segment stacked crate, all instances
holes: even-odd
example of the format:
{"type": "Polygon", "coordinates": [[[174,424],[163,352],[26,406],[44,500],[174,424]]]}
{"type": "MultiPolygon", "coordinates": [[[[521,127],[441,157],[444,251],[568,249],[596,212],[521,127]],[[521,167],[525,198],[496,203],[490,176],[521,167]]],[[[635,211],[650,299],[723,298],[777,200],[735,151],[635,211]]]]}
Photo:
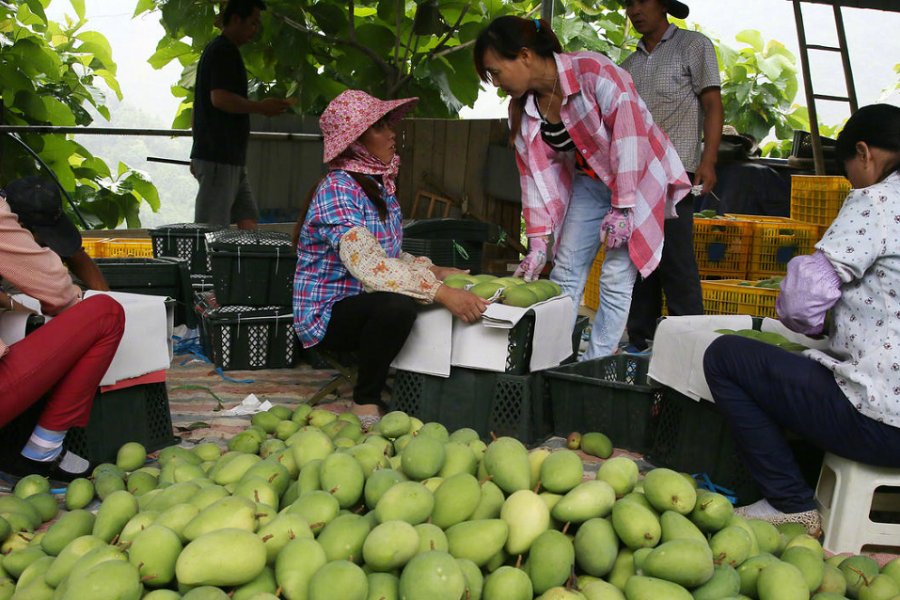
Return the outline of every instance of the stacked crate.
{"type": "Polygon", "coordinates": [[[222,230],[206,233],[206,239],[213,291],[198,292],[195,304],[203,346],[211,360],[223,370],[282,368],[294,367],[298,356],[298,341],[293,326],[292,295],[296,256],[287,233],[252,230],[222,230]]]}
{"type": "Polygon", "coordinates": [[[851,189],[850,183],[845,177],[829,176],[792,175],[791,190],[791,218],[800,221],[817,226],[817,240],[822,238],[827,229],[835,219],[851,189]]]}
{"type": "Polygon", "coordinates": [[[165,225],[147,231],[151,237],[153,257],[175,257],[183,259],[188,262],[188,268],[193,289],[197,292],[204,292],[212,289],[211,267],[208,254],[205,234],[226,229],[220,225],[197,223],[180,223],[165,225]]]}

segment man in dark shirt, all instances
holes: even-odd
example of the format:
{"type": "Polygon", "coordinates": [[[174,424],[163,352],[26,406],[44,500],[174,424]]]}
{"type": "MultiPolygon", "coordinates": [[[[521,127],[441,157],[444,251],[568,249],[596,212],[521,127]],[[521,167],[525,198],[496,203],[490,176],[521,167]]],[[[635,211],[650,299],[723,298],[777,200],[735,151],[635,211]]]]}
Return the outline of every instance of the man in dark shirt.
{"type": "Polygon", "coordinates": [[[214,39],[204,51],[198,64],[193,112],[193,146],[191,154],[191,170],[200,184],[195,206],[195,222],[228,225],[235,221],[240,229],[255,229],[258,218],[258,211],[248,179],[245,165],[250,126],[249,114],[262,114],[269,117],[280,115],[292,104],[289,100],[273,98],[257,101],[249,101],[246,70],[238,47],[250,42],[258,31],[261,13],[266,4],[261,0],[230,0],[222,14],[222,34],[214,39]]]}

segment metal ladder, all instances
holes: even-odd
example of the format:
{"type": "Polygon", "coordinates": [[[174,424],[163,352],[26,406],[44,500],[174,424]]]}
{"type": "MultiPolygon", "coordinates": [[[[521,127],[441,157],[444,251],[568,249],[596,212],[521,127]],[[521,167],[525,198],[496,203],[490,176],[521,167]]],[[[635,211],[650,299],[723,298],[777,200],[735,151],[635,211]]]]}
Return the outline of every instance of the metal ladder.
{"type": "Polygon", "coordinates": [[[823,149],[819,132],[816,104],[816,100],[843,102],[850,104],[851,114],[855,113],[858,108],[857,96],[852,73],[841,7],[838,3],[833,4],[833,8],[838,41],[838,47],[809,44],[807,43],[801,7],[801,3],[809,0],[792,0],[794,10],[800,50],[804,87],[808,103],[811,140],[816,175],[824,175],[826,171],[823,149]],[[840,53],[842,61],[847,91],[847,96],[834,96],[814,93],[809,62],[809,50],[840,53]]]}

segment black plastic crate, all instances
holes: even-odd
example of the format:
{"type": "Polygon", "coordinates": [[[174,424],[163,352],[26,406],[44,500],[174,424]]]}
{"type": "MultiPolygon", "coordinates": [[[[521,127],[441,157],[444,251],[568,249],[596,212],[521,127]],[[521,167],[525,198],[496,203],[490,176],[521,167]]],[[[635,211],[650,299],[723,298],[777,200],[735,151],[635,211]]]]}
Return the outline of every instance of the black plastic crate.
{"type": "MultiPolygon", "coordinates": [[[[792,142],[791,156],[797,158],[813,158],[812,139],[811,133],[803,130],[794,130],[794,134],[792,142]]],[[[834,158],[836,140],[831,138],[820,136],[824,157],[829,159],[834,158]]]]}
{"type": "Polygon", "coordinates": [[[500,236],[500,227],[483,222],[465,219],[443,218],[436,218],[432,219],[416,219],[408,220],[403,223],[403,236],[418,239],[438,239],[490,243],[496,243],[500,236]]]}
{"type": "Polygon", "coordinates": [[[614,446],[643,454],[651,451],[653,417],[659,405],[661,392],[649,386],[647,379],[649,356],[629,355],[614,355],[602,358],[570,364],[543,371],[548,387],[549,400],[552,406],[555,435],[566,437],[573,432],[599,431],[610,437],[614,446]]]}
{"type": "Polygon", "coordinates": [[[713,483],[734,492],[742,505],[759,500],[761,496],[755,481],[746,469],[736,450],[731,433],[726,422],[713,403],[704,400],[696,401],[670,388],[663,388],[663,395],[654,429],[654,443],[647,459],[655,466],[664,467],[687,473],[706,473],[713,483]]]}
{"type": "Polygon", "coordinates": [[[482,269],[483,242],[448,239],[423,239],[404,236],[402,243],[402,250],[415,256],[427,256],[436,266],[451,267],[466,270],[470,270],[471,274],[480,274],[482,269]]]}
{"type": "Polygon", "coordinates": [[[192,288],[195,294],[211,291],[214,291],[213,279],[212,275],[197,274],[193,274],[190,276],[192,288]]]}
{"type": "Polygon", "coordinates": [[[150,295],[167,296],[175,300],[174,325],[186,324],[190,329],[196,327],[195,317],[190,308],[192,288],[186,260],[176,258],[152,258],[119,257],[115,258],[100,258],[94,259],[112,291],[150,295]]]}
{"type": "Polygon", "coordinates": [[[448,378],[398,370],[395,376],[389,410],[400,410],[425,422],[439,422],[452,431],[466,427],[474,429],[484,439],[489,439],[491,435],[514,437],[527,444],[545,440],[551,433],[548,404],[545,399],[541,374],[515,375],[453,367],[448,378]]]}
{"type": "Polygon", "coordinates": [[[211,232],[222,230],[226,228],[220,225],[197,223],[182,223],[166,225],[148,230],[152,243],[154,257],[170,257],[181,258],[187,261],[190,274],[209,274],[211,270],[208,255],[205,234],[211,232]]]}
{"type": "Polygon", "coordinates": [[[290,306],[292,302],[294,273],[296,269],[297,256],[290,243],[290,237],[287,233],[251,230],[213,232],[207,235],[214,289],[220,305],[263,306],[290,306]]]}
{"type": "MultiPolygon", "coordinates": [[[[139,385],[96,394],[87,427],[69,429],[63,447],[93,463],[114,462],[119,448],[127,442],[139,442],[150,452],[179,443],[180,439],[174,436],[166,386],[164,382],[139,385]]],[[[31,434],[47,401],[42,399],[0,430],[4,442],[1,460],[11,458],[11,453],[20,451],[31,434]]]]}
{"type": "Polygon", "coordinates": [[[298,339],[294,330],[292,308],[280,306],[258,307],[232,305],[220,306],[206,309],[202,317],[203,322],[200,333],[207,341],[201,343],[209,359],[224,370],[251,370],[275,368],[289,368],[295,366],[298,356],[298,339]]]}

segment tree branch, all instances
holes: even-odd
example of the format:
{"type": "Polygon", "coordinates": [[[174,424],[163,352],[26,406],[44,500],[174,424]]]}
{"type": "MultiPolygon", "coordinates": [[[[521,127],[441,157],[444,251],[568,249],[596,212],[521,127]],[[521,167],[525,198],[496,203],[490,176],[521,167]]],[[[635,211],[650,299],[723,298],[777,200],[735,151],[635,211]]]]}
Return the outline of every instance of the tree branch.
{"type": "MultiPolygon", "coordinates": [[[[449,54],[468,47],[474,44],[476,40],[472,40],[452,47],[446,48],[438,52],[435,52],[438,48],[433,49],[430,58],[433,59],[449,54]]],[[[529,18],[541,8],[541,4],[539,4],[534,8],[525,14],[522,18],[529,18]]]]}
{"type": "Polygon", "coordinates": [[[355,11],[354,4],[353,0],[349,0],[349,27],[348,38],[350,42],[356,42],[355,27],[355,11]]]}
{"type": "Polygon", "coordinates": [[[342,44],[353,48],[363,53],[372,59],[381,69],[389,80],[395,76],[395,74],[390,64],[385,61],[372,49],[364,45],[354,41],[346,40],[329,36],[309,28],[274,10],[269,7],[268,12],[273,15],[281,19],[288,25],[301,32],[318,38],[323,41],[335,44],[342,44]]]}
{"type": "Polygon", "coordinates": [[[400,70],[399,59],[399,52],[401,32],[401,28],[404,4],[404,0],[397,0],[396,15],[396,27],[395,29],[396,33],[394,53],[394,59],[395,67],[399,73],[400,70]]]}
{"type": "Polygon", "coordinates": [[[457,22],[447,31],[445,35],[433,49],[429,52],[428,57],[429,59],[435,56],[437,52],[441,49],[452,36],[454,32],[458,32],[458,31],[467,12],[471,5],[471,1],[470,0],[462,10],[457,22]]]}

